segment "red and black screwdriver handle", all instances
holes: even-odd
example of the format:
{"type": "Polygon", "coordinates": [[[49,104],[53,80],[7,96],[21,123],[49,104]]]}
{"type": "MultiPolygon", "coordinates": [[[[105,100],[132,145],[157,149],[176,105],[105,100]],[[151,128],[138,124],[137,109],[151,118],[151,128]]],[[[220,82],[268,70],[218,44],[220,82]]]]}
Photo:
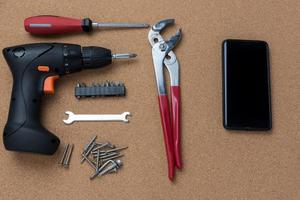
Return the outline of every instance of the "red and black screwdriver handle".
{"type": "Polygon", "coordinates": [[[99,47],[82,47],[79,45],[59,43],[37,43],[35,44],[28,44],[11,47],[3,49],[3,54],[8,64],[13,76],[13,86],[8,119],[4,129],[3,138],[4,145],[7,150],[21,151],[47,154],[52,155],[58,147],[60,142],[59,138],[50,132],[41,125],[40,107],[43,94],[54,94],[54,82],[62,75],[77,72],[83,69],[96,68],[104,66],[111,63],[111,52],[107,49],[99,47]]]}
{"type": "Polygon", "coordinates": [[[26,31],[31,33],[34,34],[41,34],[45,35],[56,34],[60,34],[78,32],[91,32],[93,28],[92,24],[92,20],[88,18],[81,19],[77,19],[65,17],[58,16],[44,15],[38,15],[40,16],[35,16],[26,18],[24,21],[24,26],[26,31]]]}

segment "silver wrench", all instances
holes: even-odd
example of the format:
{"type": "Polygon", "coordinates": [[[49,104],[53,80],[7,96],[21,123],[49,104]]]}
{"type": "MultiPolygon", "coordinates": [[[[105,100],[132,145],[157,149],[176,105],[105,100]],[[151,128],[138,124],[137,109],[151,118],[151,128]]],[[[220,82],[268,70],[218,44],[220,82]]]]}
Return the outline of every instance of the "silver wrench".
{"type": "Polygon", "coordinates": [[[65,114],[68,115],[68,119],[63,120],[64,123],[69,125],[76,121],[118,121],[125,122],[125,123],[129,122],[128,116],[131,116],[130,112],[125,112],[121,114],[74,114],[74,113],[70,111],[66,111],[65,114]]]}

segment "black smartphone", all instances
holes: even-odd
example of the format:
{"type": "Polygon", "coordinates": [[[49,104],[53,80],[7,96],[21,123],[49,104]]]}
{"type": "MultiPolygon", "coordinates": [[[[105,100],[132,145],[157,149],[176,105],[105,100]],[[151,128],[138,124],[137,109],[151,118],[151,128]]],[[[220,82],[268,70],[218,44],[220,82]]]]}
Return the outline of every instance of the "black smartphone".
{"type": "Polygon", "coordinates": [[[223,82],[223,125],[225,129],[240,130],[270,130],[272,126],[271,115],[271,102],[270,79],[269,50],[268,45],[265,41],[228,39],[223,42],[222,46],[223,82]]]}

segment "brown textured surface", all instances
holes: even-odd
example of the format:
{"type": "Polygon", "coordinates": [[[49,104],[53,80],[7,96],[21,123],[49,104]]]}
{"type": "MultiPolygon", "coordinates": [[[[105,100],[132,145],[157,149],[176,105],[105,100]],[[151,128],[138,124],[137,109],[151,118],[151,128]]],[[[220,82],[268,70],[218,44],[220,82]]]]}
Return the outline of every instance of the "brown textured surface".
{"type": "MultiPolygon", "coordinates": [[[[48,41],[77,43],[83,45],[99,45],[111,48],[115,52],[134,52],[139,55],[135,62],[119,62],[108,68],[96,71],[88,71],[61,78],[56,85],[56,95],[44,99],[42,112],[43,124],[62,139],[62,144],[74,142],[75,148],[69,171],[56,165],[62,152],[62,148],[52,157],[20,153],[7,152],[0,144],[0,199],[110,199],[114,200],[201,199],[215,199],[230,200],[234,199],[293,200],[300,200],[300,109],[299,104],[300,94],[299,45],[300,25],[299,0],[279,1],[240,0],[164,1],[154,0],[150,1],[128,0],[112,1],[82,0],[70,1],[64,0],[54,1],[30,0],[26,1],[0,0],[1,48],[17,44],[48,41]],[[176,51],[181,64],[182,107],[182,133],[184,170],[178,174],[175,184],[170,183],[167,177],[167,169],[159,115],[150,49],[147,39],[148,30],[120,30],[100,31],[91,35],[76,35],[50,38],[32,37],[23,30],[23,18],[39,14],[50,14],[77,17],[89,17],[94,20],[111,21],[137,21],[153,23],[164,18],[176,17],[177,27],[182,27],[184,36],[176,51]],[[221,42],[226,38],[262,39],[268,41],[271,52],[271,66],[273,117],[274,129],[268,134],[250,134],[224,131],[221,122],[221,42]],[[129,147],[123,160],[125,164],[120,173],[89,181],[91,170],[87,164],[79,165],[81,147],[95,134],[102,140],[108,140],[120,146],[125,145],[129,147]],[[93,99],[78,101],[72,96],[75,83],[79,81],[90,82],[107,79],[114,80],[124,80],[128,89],[126,98],[93,99]],[[63,125],[62,120],[67,109],[79,113],[117,113],[129,110],[133,115],[130,124],[114,123],[76,123],[70,126],[63,125]]],[[[0,62],[0,90],[1,94],[0,109],[0,129],[2,130],[6,121],[12,83],[12,76],[2,56],[0,62]]],[[[175,32],[174,26],[166,35],[175,32]]]]}

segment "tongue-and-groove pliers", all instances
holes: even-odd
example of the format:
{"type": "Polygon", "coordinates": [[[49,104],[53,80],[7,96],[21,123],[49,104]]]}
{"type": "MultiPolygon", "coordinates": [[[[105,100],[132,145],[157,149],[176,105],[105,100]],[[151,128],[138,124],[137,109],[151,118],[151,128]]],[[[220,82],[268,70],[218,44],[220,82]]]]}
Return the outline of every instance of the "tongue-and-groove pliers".
{"type": "Polygon", "coordinates": [[[175,54],[172,50],[176,45],[180,39],[182,34],[180,29],[167,41],[164,40],[160,34],[160,33],[166,26],[174,24],[175,20],[173,19],[165,19],[153,25],[148,35],[148,39],[152,47],[152,55],[155,73],[158,92],[158,98],[163,131],[167,157],[168,163],[168,171],[169,179],[173,181],[174,175],[174,165],[179,169],[183,168],[182,167],[181,153],[180,142],[180,97],[179,74],[179,64],[175,54]],[[172,115],[170,115],[169,105],[167,93],[165,87],[164,74],[163,67],[165,66],[169,72],[171,84],[170,89],[171,99],[172,115]]]}

